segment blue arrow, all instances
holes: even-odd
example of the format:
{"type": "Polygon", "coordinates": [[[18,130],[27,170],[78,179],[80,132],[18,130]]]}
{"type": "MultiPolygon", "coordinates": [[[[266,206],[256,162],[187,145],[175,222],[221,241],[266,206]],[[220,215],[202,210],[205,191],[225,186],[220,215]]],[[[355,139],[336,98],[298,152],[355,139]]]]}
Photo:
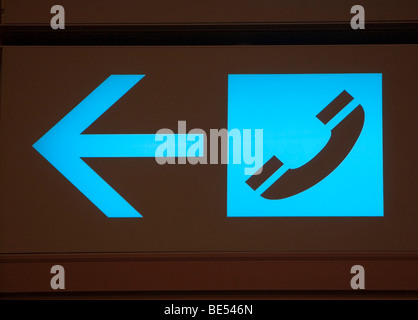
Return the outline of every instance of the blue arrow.
{"type": "MultiPolygon", "coordinates": [[[[137,218],[142,217],[137,211],[80,158],[97,157],[155,157],[157,149],[163,139],[157,134],[82,134],[88,127],[144,77],[144,75],[112,75],[107,79],[79,104],[32,146],[108,217],[114,217],[137,218]]],[[[197,137],[199,142],[203,143],[202,135],[193,135],[179,134],[174,136],[178,144],[182,141],[187,141],[186,146],[197,137]]],[[[177,152],[166,156],[187,157],[187,148],[174,148],[177,152]]]]}

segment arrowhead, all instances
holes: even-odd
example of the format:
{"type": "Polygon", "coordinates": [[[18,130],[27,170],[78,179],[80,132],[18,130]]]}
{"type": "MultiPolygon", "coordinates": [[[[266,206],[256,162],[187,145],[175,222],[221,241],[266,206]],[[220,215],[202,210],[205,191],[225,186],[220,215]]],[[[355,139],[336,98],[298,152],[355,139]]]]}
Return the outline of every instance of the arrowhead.
{"type": "Polygon", "coordinates": [[[124,199],[80,158],[84,156],[80,151],[81,139],[90,135],[82,135],[83,132],[107,110],[143,78],[145,75],[112,75],[107,79],[60,121],[32,146],[60,172],[100,210],[108,217],[138,218],[142,216],[124,199]]]}

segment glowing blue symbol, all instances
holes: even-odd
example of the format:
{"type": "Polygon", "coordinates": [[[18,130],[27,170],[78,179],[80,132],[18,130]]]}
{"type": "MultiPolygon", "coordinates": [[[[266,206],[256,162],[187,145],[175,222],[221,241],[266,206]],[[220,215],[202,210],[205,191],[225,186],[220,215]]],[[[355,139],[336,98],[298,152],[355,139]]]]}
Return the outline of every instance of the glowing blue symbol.
{"type": "MultiPolygon", "coordinates": [[[[131,218],[138,218],[142,216],[107,183],[86,164],[81,158],[111,157],[155,157],[157,148],[161,143],[163,136],[159,137],[154,134],[82,134],[86,129],[144,77],[144,75],[112,75],[107,79],[32,146],[108,217],[131,218]]],[[[176,152],[174,156],[187,157],[187,148],[178,148],[181,150],[176,152]],[[183,149],[185,154],[181,153],[183,149]]],[[[180,135],[174,135],[177,141],[186,139],[180,135]]]]}
{"type": "Polygon", "coordinates": [[[227,215],[231,217],[296,216],[383,216],[382,93],[382,74],[266,74],[262,75],[229,75],[228,86],[228,128],[264,129],[263,157],[266,161],[260,174],[250,177],[243,175],[243,166],[228,164],[227,191],[227,215]]]}

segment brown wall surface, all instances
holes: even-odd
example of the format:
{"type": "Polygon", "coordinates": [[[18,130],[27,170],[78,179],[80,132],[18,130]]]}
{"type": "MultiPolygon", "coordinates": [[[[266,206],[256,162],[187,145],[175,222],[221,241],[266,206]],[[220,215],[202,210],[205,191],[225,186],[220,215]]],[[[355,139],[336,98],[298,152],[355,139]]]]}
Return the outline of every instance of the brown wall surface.
{"type": "Polygon", "coordinates": [[[307,46],[207,47],[97,47],[5,48],[3,54],[3,88],[0,145],[1,149],[0,186],[3,199],[0,204],[0,253],[131,252],[324,252],[416,251],[418,247],[418,225],[416,188],[417,178],[412,160],[416,155],[415,126],[417,116],[415,88],[418,84],[418,75],[414,67],[418,53],[418,45],[395,45],[391,46],[307,46]],[[85,133],[114,134],[154,133],[161,128],[169,128],[177,133],[177,121],[186,119],[188,129],[201,128],[206,132],[227,127],[227,74],[252,74],[279,73],[383,73],[384,176],[385,206],[384,217],[315,217],[227,218],[226,213],[226,165],[158,165],[154,158],[92,158],[84,160],[144,216],[140,219],[109,219],[31,146],[111,74],[146,74],[141,81],[87,129],[85,133]]]}
{"type": "MultiPolygon", "coordinates": [[[[58,2],[50,0],[5,0],[5,7],[4,24],[49,24],[51,17],[50,10],[52,6],[58,4],[64,6],[66,13],[66,21],[68,25],[83,24],[165,24],[169,23],[188,24],[247,23],[296,23],[349,22],[353,15],[350,12],[351,7],[357,3],[350,0],[318,0],[314,1],[308,0],[281,1],[261,0],[181,0],[177,1],[167,0],[120,0],[116,1],[102,0],[62,0],[58,2]]],[[[418,2],[414,0],[362,0],[361,4],[365,9],[367,22],[377,21],[381,22],[418,20],[418,2]]]]}

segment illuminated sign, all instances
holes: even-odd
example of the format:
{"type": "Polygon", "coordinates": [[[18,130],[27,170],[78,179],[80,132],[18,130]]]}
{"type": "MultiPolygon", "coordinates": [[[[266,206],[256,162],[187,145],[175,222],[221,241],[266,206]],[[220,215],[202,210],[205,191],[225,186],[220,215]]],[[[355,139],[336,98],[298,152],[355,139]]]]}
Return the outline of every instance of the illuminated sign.
{"type": "Polygon", "coordinates": [[[228,164],[227,215],[231,217],[332,216],[383,216],[383,169],[382,124],[382,74],[262,74],[260,75],[229,75],[228,110],[228,126],[235,128],[263,128],[264,132],[263,154],[266,162],[259,172],[249,178],[244,173],[244,168],[239,165],[228,164]]]}
{"type": "Polygon", "coordinates": [[[418,52],[418,46],[343,46],[99,47],[6,47],[3,51],[0,133],[0,253],[117,252],[225,252],[394,251],[417,250],[417,244],[414,177],[410,162],[416,153],[414,132],[418,109],[414,108],[416,97],[410,92],[418,83],[418,75],[413,68],[418,52]],[[203,139],[188,139],[202,135],[203,139]]]}
{"type": "MultiPolygon", "coordinates": [[[[381,74],[302,74],[298,75],[229,75],[228,110],[228,122],[230,131],[227,137],[229,144],[228,167],[228,216],[256,217],[269,216],[383,216],[382,121],[381,74]],[[251,169],[246,166],[248,157],[254,165],[251,169]],[[235,129],[238,133],[238,140],[231,138],[235,129]],[[254,135],[248,134],[248,128],[259,134],[254,135]],[[243,138],[237,128],[244,132],[243,138]],[[256,154],[251,158],[251,149],[256,154]]],[[[145,75],[112,75],[34,144],[34,148],[108,217],[141,218],[138,211],[134,208],[84,162],[81,158],[118,157],[160,157],[201,157],[208,154],[203,147],[205,132],[199,129],[194,129],[195,134],[82,134],[86,129],[142,79],[145,75]],[[199,146],[192,156],[188,150],[196,139],[199,146]]],[[[210,151],[212,155],[218,150],[217,146],[210,151]]]]}

